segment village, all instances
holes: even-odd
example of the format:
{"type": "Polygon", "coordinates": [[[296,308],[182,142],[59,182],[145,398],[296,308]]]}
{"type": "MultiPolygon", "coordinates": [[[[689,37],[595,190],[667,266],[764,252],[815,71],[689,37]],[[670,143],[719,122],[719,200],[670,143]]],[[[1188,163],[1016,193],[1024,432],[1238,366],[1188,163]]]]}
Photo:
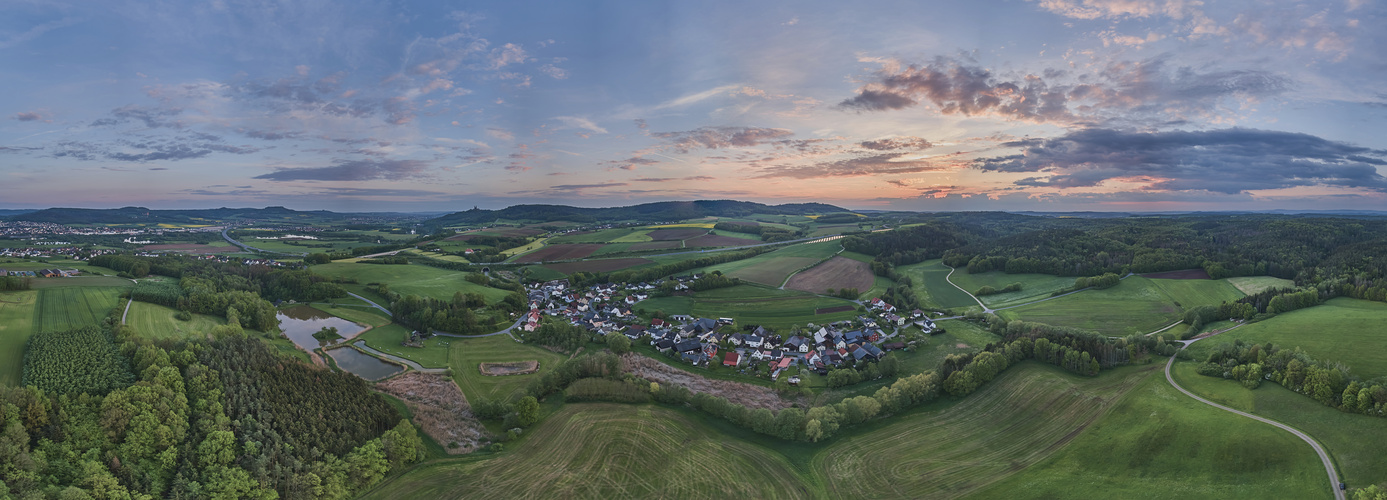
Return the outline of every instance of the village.
{"type": "MultiPolygon", "coordinates": [[[[894,306],[877,298],[863,303],[868,313],[855,318],[822,325],[808,324],[800,331],[776,332],[758,325],[737,325],[733,318],[701,318],[678,314],[646,320],[632,309],[667,282],[663,280],[647,283],[594,285],[581,289],[570,286],[568,279],[532,283],[527,287],[530,309],[518,327],[527,332],[538,329],[546,317],[584,328],[596,336],[620,333],[635,342],[646,342],[656,350],[694,366],[722,365],[728,367],[756,368],[763,364],[771,371],[770,378],[775,381],[788,369],[798,367],[823,375],[836,368],[855,367],[880,360],[889,351],[904,349],[908,344],[897,338],[902,327],[913,326],[926,334],[944,333],[923,311],[918,309],[900,314],[894,306]]],[[[688,290],[690,283],[701,278],[701,273],[668,279],[678,291],[688,290]]],[[[798,376],[789,378],[791,385],[799,383],[798,376]]]]}

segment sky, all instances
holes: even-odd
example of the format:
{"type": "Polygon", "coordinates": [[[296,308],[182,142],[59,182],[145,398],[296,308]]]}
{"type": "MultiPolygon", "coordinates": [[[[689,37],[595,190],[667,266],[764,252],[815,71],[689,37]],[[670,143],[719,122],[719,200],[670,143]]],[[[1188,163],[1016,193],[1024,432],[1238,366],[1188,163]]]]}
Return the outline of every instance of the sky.
{"type": "Polygon", "coordinates": [[[1387,7],[1382,0],[1266,1],[1129,0],[670,2],[653,1],[475,2],[266,0],[134,1],[0,0],[0,208],[87,207],[203,208],[280,206],[341,211],[447,211],[537,203],[614,206],[666,200],[733,199],[767,203],[824,202],[854,209],[938,211],[965,210],[1107,211],[1387,209],[1387,7]]]}

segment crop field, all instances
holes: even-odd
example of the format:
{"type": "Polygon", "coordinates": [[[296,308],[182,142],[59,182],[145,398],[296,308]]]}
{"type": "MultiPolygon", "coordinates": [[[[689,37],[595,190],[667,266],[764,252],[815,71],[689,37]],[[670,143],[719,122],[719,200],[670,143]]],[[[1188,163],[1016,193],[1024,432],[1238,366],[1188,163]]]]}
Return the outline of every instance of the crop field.
{"type": "Polygon", "coordinates": [[[587,258],[603,246],[599,244],[550,244],[531,252],[517,256],[513,261],[518,262],[538,262],[587,258]]]}
{"type": "Polygon", "coordinates": [[[1152,370],[1148,376],[1106,416],[1098,420],[1057,454],[979,493],[978,497],[1055,499],[1122,498],[1209,498],[1232,499],[1294,498],[1332,498],[1324,471],[1314,451],[1298,438],[1274,427],[1210,407],[1179,393],[1164,380],[1159,362],[1140,368],[1125,368],[1121,370],[1152,370]]]}
{"type": "Polygon", "coordinates": [[[913,287],[917,296],[922,304],[938,306],[942,308],[976,308],[977,304],[968,294],[952,286],[946,279],[949,275],[950,269],[942,264],[940,260],[931,260],[915,264],[897,267],[898,272],[911,278],[914,283],[913,287]]]}
{"type": "Polygon", "coordinates": [[[1294,281],[1288,279],[1284,279],[1267,276],[1258,276],[1256,277],[1238,277],[1228,278],[1227,281],[1247,295],[1253,295],[1267,290],[1283,288],[1294,288],[1294,281]]]}
{"type": "Polygon", "coordinates": [[[472,283],[465,279],[466,273],[442,269],[421,265],[395,265],[367,264],[339,261],[331,263],[312,266],[311,270],[316,274],[329,277],[355,278],[359,284],[376,283],[387,283],[393,291],[403,294],[413,294],[431,297],[442,300],[450,300],[455,292],[478,293],[486,297],[488,303],[495,303],[504,298],[509,292],[472,283]]]}
{"type": "Polygon", "coordinates": [[[1301,347],[1309,355],[1322,361],[1341,362],[1350,368],[1351,372],[1366,379],[1387,375],[1387,329],[1383,325],[1387,312],[1387,304],[1343,297],[1333,299],[1321,305],[1279,314],[1269,319],[1249,324],[1207,340],[1196,343],[1189,348],[1197,359],[1204,359],[1210,351],[1219,344],[1239,339],[1256,343],[1273,343],[1285,348],[1301,347]]]}
{"type": "Polygon", "coordinates": [[[816,263],[832,256],[841,249],[841,245],[835,241],[791,245],[772,252],[763,254],[747,259],[720,264],[693,271],[696,272],[710,272],[717,269],[727,275],[745,280],[777,287],[781,285],[790,274],[798,270],[816,263]]]}
{"type": "Polygon", "coordinates": [[[194,314],[191,321],[182,321],[175,318],[178,311],[172,308],[144,302],[136,301],[131,304],[126,323],[139,337],[153,339],[175,339],[188,338],[209,333],[212,328],[226,323],[224,318],[200,314],[194,314]]]}
{"type": "Polygon", "coordinates": [[[75,276],[64,278],[35,278],[32,282],[32,287],[36,289],[65,287],[131,287],[135,284],[129,279],[112,276],[75,276]]]}
{"type": "Polygon", "coordinates": [[[1224,302],[1232,302],[1242,298],[1246,295],[1226,280],[1155,279],[1150,281],[1168,295],[1175,304],[1183,309],[1189,309],[1200,306],[1207,305],[1216,306],[1224,302]]]}
{"type": "Polygon", "coordinates": [[[108,287],[63,287],[38,290],[38,312],[34,320],[33,330],[37,332],[44,331],[63,331],[82,326],[98,326],[109,311],[117,306],[119,294],[124,288],[108,287]]]}
{"type": "Polygon", "coordinates": [[[862,292],[867,292],[872,288],[875,278],[867,264],[860,261],[840,256],[836,256],[814,267],[796,274],[790,278],[786,284],[786,288],[814,293],[824,293],[826,289],[854,288],[862,292]]]}
{"type": "MultiPolygon", "coordinates": [[[[1247,390],[1239,382],[1198,375],[1193,362],[1177,362],[1172,369],[1172,375],[1183,387],[1214,402],[1276,420],[1304,431],[1320,442],[1334,459],[1339,470],[1350,487],[1359,487],[1387,482],[1387,468],[1382,467],[1382,455],[1387,446],[1387,419],[1357,414],[1346,413],[1327,407],[1308,397],[1293,392],[1271,382],[1265,382],[1256,390],[1247,390]]],[[[1299,454],[1313,456],[1308,447],[1303,446],[1299,454]]],[[[1324,478],[1321,472],[1315,484],[1322,485],[1324,478]]]]}
{"type": "Polygon", "coordinates": [[[722,235],[708,234],[688,239],[684,241],[685,246],[689,248],[742,246],[763,243],[758,239],[753,239],[722,235]]]}
{"type": "Polygon", "coordinates": [[[223,241],[216,241],[206,245],[193,243],[147,245],[140,248],[140,250],[154,252],[166,252],[189,253],[203,254],[212,253],[222,253],[241,252],[240,248],[223,241]]]}
{"type": "Polygon", "coordinates": [[[987,305],[994,308],[1011,306],[1051,296],[1053,292],[1073,286],[1075,278],[1041,274],[1007,274],[1001,271],[973,274],[967,272],[966,268],[959,268],[950,279],[966,290],[974,293],[985,285],[999,290],[1013,283],[1022,283],[1021,291],[994,294],[978,297],[987,305]]]}
{"type": "Polygon", "coordinates": [[[1108,289],[1083,291],[1075,294],[1017,308],[998,312],[1005,319],[1019,319],[1094,331],[1107,335],[1120,336],[1149,333],[1180,319],[1183,311],[1150,279],[1134,276],[1123,280],[1117,285],[1108,289]]]}
{"type": "Polygon", "coordinates": [[[812,295],[801,292],[763,288],[749,285],[741,285],[697,293],[691,296],[677,296],[653,298],[639,303],[636,308],[651,312],[662,310],[670,314],[687,314],[709,318],[728,317],[736,319],[741,325],[760,325],[774,329],[786,329],[793,325],[803,325],[811,322],[819,324],[853,318],[857,315],[854,303],[840,299],[812,295]],[[853,310],[824,314],[815,314],[816,310],[851,305],[853,310]]]}
{"type": "Polygon", "coordinates": [[[671,229],[656,229],[647,233],[650,239],[654,241],[675,241],[693,238],[707,234],[710,230],[701,228],[675,228],[671,229]]]}
{"type": "Polygon", "coordinates": [[[646,242],[651,241],[651,237],[645,234],[650,228],[627,227],[629,228],[617,228],[563,235],[550,238],[550,242],[567,244],[586,243],[638,242],[646,242]]]}
{"type": "Polygon", "coordinates": [[[650,264],[654,261],[642,258],[618,258],[616,259],[602,259],[550,264],[545,264],[543,267],[565,274],[571,274],[575,272],[610,272],[650,264]]]}
{"type": "Polygon", "coordinates": [[[453,377],[469,400],[474,401],[476,397],[497,398],[509,397],[527,387],[531,381],[553,369],[565,357],[548,350],[516,342],[506,335],[467,339],[455,338],[439,339],[449,344],[448,365],[453,371],[453,377]],[[500,363],[538,360],[540,365],[536,374],[503,376],[499,377],[485,376],[480,373],[480,363],[500,363]]]}
{"type": "Polygon", "coordinates": [[[658,407],[591,403],[565,405],[514,447],[491,459],[444,461],[424,465],[376,488],[363,498],[656,498],[804,498],[812,496],[808,485],[781,455],[757,445],[732,439],[676,411],[658,407]]]}
{"type": "Polygon", "coordinates": [[[847,231],[857,230],[858,228],[857,224],[833,224],[831,225],[819,225],[808,235],[812,237],[834,235],[847,231]]]}
{"type": "Polygon", "coordinates": [[[26,344],[33,331],[33,323],[39,291],[0,292],[0,385],[18,385],[22,379],[23,358],[26,344]]]}
{"type": "Polygon", "coordinates": [[[543,247],[548,242],[549,238],[541,238],[519,247],[507,249],[502,252],[502,255],[512,257],[532,251],[543,247]]]}

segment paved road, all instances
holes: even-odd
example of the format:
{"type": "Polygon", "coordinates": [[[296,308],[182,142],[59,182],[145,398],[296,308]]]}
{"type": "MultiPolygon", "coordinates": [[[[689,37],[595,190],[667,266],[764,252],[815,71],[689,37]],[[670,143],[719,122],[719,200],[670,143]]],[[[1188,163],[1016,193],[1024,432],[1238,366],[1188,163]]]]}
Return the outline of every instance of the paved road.
{"type": "Polygon", "coordinates": [[[426,373],[436,373],[441,374],[447,372],[448,368],[425,368],[413,361],[407,359],[382,352],[369,347],[364,340],[360,340],[352,344],[356,347],[373,355],[403,364],[418,371],[426,373]]]}
{"type": "Polygon", "coordinates": [[[950,273],[946,277],[946,282],[968,295],[976,301],[979,306],[983,308],[983,313],[986,314],[995,311],[983,304],[980,299],[979,299],[971,293],[951,281],[950,277],[956,269],[954,267],[945,265],[950,268],[950,273]]]}
{"type": "MultiPolygon", "coordinates": [[[[1265,423],[1287,431],[1298,437],[1310,445],[1319,456],[1325,468],[1331,484],[1331,488],[1337,500],[1346,500],[1345,492],[1339,489],[1340,480],[1332,461],[1323,447],[1310,436],[1294,428],[1276,421],[1234,409],[1215,403],[1196,395],[1175,382],[1171,374],[1171,369],[1176,357],[1172,355],[1165,368],[1165,376],[1170,384],[1184,394],[1198,401],[1222,410],[1265,423]]],[[[1185,347],[1194,342],[1190,341],[1185,347]]]]}
{"type": "Polygon", "coordinates": [[[511,333],[514,329],[519,327],[524,321],[526,317],[522,316],[518,320],[509,327],[500,331],[486,334],[474,335],[464,335],[445,332],[434,330],[433,333],[435,335],[456,338],[477,338],[488,337],[505,334],[506,335],[510,335],[513,340],[520,343],[520,340],[515,338],[511,333]]]}
{"type": "Polygon", "coordinates": [[[365,302],[370,306],[375,308],[383,312],[388,316],[393,317],[393,315],[387,308],[383,307],[376,303],[366,298],[351,292],[347,292],[349,295],[365,302]]]}

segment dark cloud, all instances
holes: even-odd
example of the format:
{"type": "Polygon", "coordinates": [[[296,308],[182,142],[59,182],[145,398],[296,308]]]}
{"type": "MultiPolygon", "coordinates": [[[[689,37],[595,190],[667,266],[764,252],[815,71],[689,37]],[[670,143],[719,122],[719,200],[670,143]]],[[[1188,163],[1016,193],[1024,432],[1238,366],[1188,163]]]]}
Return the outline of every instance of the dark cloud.
{"type": "Polygon", "coordinates": [[[41,111],[27,111],[16,113],[12,118],[16,120],[25,122],[32,121],[49,121],[47,114],[41,111]]]}
{"type": "Polygon", "coordinates": [[[576,190],[598,188],[627,186],[630,184],[623,182],[613,182],[611,183],[587,184],[558,185],[550,187],[553,190],[561,190],[565,191],[570,190],[576,190]]]}
{"type": "Polygon", "coordinates": [[[889,153],[827,162],[822,162],[809,165],[777,165],[761,169],[762,173],[752,178],[786,178],[805,179],[829,177],[844,177],[912,173],[944,170],[950,167],[939,166],[924,160],[904,160],[908,153],[889,153]]]}
{"type": "Polygon", "coordinates": [[[1132,132],[1103,129],[1084,129],[1051,139],[1018,141],[1024,148],[1021,154],[979,159],[972,166],[984,171],[1019,173],[1046,173],[1051,175],[1030,177],[1017,181],[1015,185],[1069,188],[1092,187],[1111,179],[1131,179],[1144,183],[1149,190],[1200,190],[1231,194],[1259,190],[1306,186],[1355,187],[1387,192],[1387,179],[1377,172],[1377,166],[1387,166],[1387,151],[1369,149],[1298,133],[1233,128],[1213,131],[1132,132]]]}
{"type": "Polygon", "coordinates": [[[389,180],[398,180],[425,177],[429,164],[419,160],[385,160],[369,159],[367,160],[357,160],[339,161],[333,166],[325,167],[284,169],[254,177],[260,179],[279,181],[308,180],[323,181],[360,181],[384,179],[389,180]]]}
{"type": "Polygon", "coordinates": [[[333,196],[377,196],[400,197],[424,197],[445,194],[437,191],[405,189],[369,188],[327,188],[322,190],[321,194],[325,194],[333,196]]]}
{"type": "Polygon", "coordinates": [[[658,161],[637,156],[626,159],[614,161],[609,161],[604,163],[613,165],[617,168],[628,170],[635,170],[640,165],[647,165],[661,163],[658,161]]]}
{"type": "Polygon", "coordinates": [[[1186,67],[1171,67],[1163,56],[1141,61],[1126,61],[1113,63],[1092,74],[1073,75],[1061,70],[1044,70],[1041,74],[999,75],[978,65],[942,56],[925,65],[886,63],[855,95],[841,102],[839,107],[861,111],[896,110],[929,102],[939,113],[969,116],[996,116],[1023,121],[1071,124],[1090,124],[1108,121],[1179,122],[1188,116],[1216,114],[1225,99],[1259,99],[1280,94],[1293,87],[1290,79],[1265,71],[1236,69],[1202,72],[1186,67]]]}
{"type": "Polygon", "coordinates": [[[694,130],[673,132],[662,132],[652,133],[651,136],[664,139],[676,148],[679,152],[687,154],[690,150],[699,148],[714,149],[733,147],[749,147],[790,136],[794,133],[788,129],[730,126],[720,127],[702,127],[694,130]]]}
{"type": "Polygon", "coordinates": [[[94,127],[112,126],[133,121],[139,121],[149,128],[182,128],[183,124],[178,121],[169,119],[181,114],[183,110],[179,108],[153,108],[130,105],[111,110],[111,117],[96,120],[90,125],[94,127]]]}
{"type": "Polygon", "coordinates": [[[291,139],[299,139],[303,134],[299,132],[285,132],[242,129],[238,131],[248,137],[257,139],[273,141],[291,139]]]}
{"type": "Polygon", "coordinates": [[[87,161],[108,160],[131,162],[172,161],[203,158],[215,153],[224,153],[242,155],[258,152],[262,149],[249,146],[238,146],[221,143],[219,137],[208,134],[185,134],[180,136],[155,138],[139,137],[106,143],[74,141],[64,141],[50,147],[52,158],[70,158],[87,161]]]}
{"type": "Polygon", "coordinates": [[[867,149],[879,151],[887,151],[907,149],[912,150],[921,150],[930,148],[934,145],[923,138],[913,137],[899,137],[895,138],[891,138],[859,142],[860,146],[867,149]]]}

